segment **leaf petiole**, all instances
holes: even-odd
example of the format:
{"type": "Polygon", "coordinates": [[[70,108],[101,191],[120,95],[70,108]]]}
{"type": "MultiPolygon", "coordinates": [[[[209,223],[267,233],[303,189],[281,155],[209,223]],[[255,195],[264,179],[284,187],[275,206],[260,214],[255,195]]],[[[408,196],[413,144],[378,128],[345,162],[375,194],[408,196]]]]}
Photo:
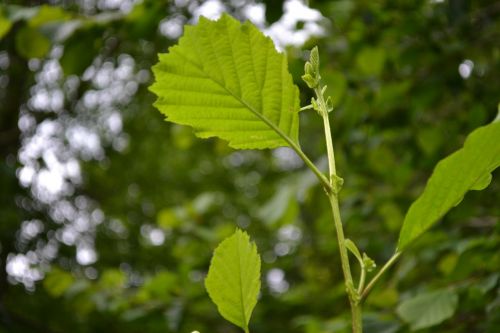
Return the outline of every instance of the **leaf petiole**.
{"type": "Polygon", "coordinates": [[[383,274],[394,264],[401,254],[403,252],[396,252],[384,265],[380,270],[370,281],[366,287],[362,292],[361,294],[361,298],[362,300],[367,297],[367,296],[371,290],[378,281],[383,274]]]}

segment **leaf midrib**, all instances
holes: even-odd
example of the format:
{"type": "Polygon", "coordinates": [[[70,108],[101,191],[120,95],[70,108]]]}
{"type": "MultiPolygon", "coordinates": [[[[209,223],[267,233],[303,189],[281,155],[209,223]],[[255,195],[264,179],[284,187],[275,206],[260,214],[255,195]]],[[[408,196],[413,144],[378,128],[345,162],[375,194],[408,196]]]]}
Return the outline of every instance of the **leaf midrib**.
{"type": "Polygon", "coordinates": [[[241,234],[238,234],[238,260],[239,264],[238,268],[239,272],[240,292],[240,300],[243,318],[243,322],[245,327],[245,331],[249,330],[248,329],[248,322],[246,316],[245,306],[243,296],[243,291],[242,270],[241,256],[240,245],[240,240],[241,234]]]}

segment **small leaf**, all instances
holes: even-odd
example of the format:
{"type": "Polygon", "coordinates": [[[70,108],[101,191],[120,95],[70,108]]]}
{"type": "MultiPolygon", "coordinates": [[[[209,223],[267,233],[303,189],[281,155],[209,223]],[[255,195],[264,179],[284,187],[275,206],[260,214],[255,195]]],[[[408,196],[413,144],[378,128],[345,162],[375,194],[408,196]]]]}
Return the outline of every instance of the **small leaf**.
{"type": "Polygon", "coordinates": [[[307,84],[309,88],[313,89],[318,86],[318,81],[310,74],[305,74],[300,78],[307,84]]]}
{"type": "Polygon", "coordinates": [[[332,176],[331,174],[332,182],[332,186],[335,192],[335,193],[339,193],[342,188],[345,180],[337,175],[333,174],[332,176]]]}
{"type": "Polygon", "coordinates": [[[458,303],[458,296],[455,291],[447,290],[438,290],[436,291],[430,292],[418,295],[413,298],[403,301],[397,308],[397,313],[406,323],[410,324],[412,330],[422,329],[436,325],[453,316],[458,303]]]}
{"type": "Polygon", "coordinates": [[[406,214],[400,234],[398,246],[399,251],[403,250],[414,240],[428,229],[453,207],[458,204],[469,190],[482,190],[491,182],[491,172],[500,166],[500,122],[494,122],[475,130],[469,135],[465,142],[464,147],[438,163],[422,194],[411,206],[406,214]]]}
{"type": "Polygon", "coordinates": [[[318,47],[316,46],[311,50],[310,55],[310,61],[311,63],[315,74],[318,74],[319,72],[319,54],[318,47]]]}
{"type": "Polygon", "coordinates": [[[229,321],[248,332],[248,324],[253,310],[257,302],[257,298],[260,290],[260,272],[261,262],[255,244],[250,241],[248,234],[238,229],[233,235],[225,239],[216,249],[213,256],[205,283],[206,288],[212,300],[216,305],[221,315],[229,321]]]}
{"type": "Polygon", "coordinates": [[[149,88],[158,96],[155,106],[172,122],[192,126],[199,137],[206,138],[215,136],[228,141],[231,147],[239,149],[262,149],[289,146],[291,141],[298,144],[299,106],[299,93],[288,70],[287,58],[282,54],[277,52],[271,39],[263,35],[255,26],[248,22],[242,24],[225,13],[218,21],[211,21],[202,17],[197,26],[186,26],[184,36],[179,40],[179,44],[170,48],[168,54],[159,54],[159,63],[152,68],[157,81],[149,88]]]}
{"type": "Polygon", "coordinates": [[[318,104],[314,97],[312,97],[311,102],[312,107],[313,105],[313,109],[317,111],[318,112],[320,112],[320,109],[318,104]]]}
{"type": "Polygon", "coordinates": [[[304,70],[305,74],[314,75],[314,71],[312,66],[310,62],[306,62],[304,66],[304,70]]]}
{"type": "Polygon", "coordinates": [[[327,111],[329,112],[333,111],[333,103],[331,97],[329,96],[326,101],[326,103],[327,111]]]}
{"type": "Polygon", "coordinates": [[[363,265],[363,259],[357,247],[354,242],[353,242],[349,239],[345,239],[344,243],[347,249],[356,257],[360,264],[361,265],[363,265]]]}

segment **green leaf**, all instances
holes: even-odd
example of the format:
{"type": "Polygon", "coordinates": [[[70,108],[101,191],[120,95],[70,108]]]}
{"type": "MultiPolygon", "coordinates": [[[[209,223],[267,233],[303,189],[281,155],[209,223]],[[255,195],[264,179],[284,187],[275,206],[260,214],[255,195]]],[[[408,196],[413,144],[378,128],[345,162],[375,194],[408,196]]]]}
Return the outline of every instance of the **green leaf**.
{"type": "Polygon", "coordinates": [[[309,88],[313,89],[317,87],[318,83],[318,81],[309,74],[305,74],[300,78],[307,84],[309,88]]]}
{"type": "Polygon", "coordinates": [[[403,301],[397,308],[397,313],[406,323],[410,324],[412,330],[422,329],[436,325],[451,317],[455,312],[458,302],[458,296],[454,291],[448,290],[438,290],[436,291],[420,294],[410,299],[403,301]]]}
{"type": "Polygon", "coordinates": [[[326,101],[326,102],[327,111],[329,112],[333,111],[334,108],[332,98],[329,96],[326,101]]]}
{"type": "Polygon", "coordinates": [[[34,58],[42,58],[49,52],[51,44],[48,38],[34,28],[26,26],[17,31],[15,42],[16,44],[16,48],[20,55],[27,59],[34,58]]]}
{"type": "Polygon", "coordinates": [[[477,129],[468,136],[463,148],[444,159],[438,163],[422,194],[411,206],[406,214],[400,234],[398,246],[399,251],[403,250],[414,240],[439,220],[442,216],[459,203],[468,190],[481,190],[487,187],[491,180],[491,172],[500,166],[500,122],[495,122],[477,129]]]}
{"type": "Polygon", "coordinates": [[[5,17],[1,8],[0,9],[0,40],[9,32],[12,26],[12,22],[6,17],[5,17]]]}
{"type": "Polygon", "coordinates": [[[91,65],[101,46],[101,40],[97,37],[101,32],[99,28],[90,27],[90,28],[78,31],[65,41],[64,46],[64,52],[60,60],[63,71],[65,75],[80,75],[91,65]]]}
{"type": "Polygon", "coordinates": [[[319,54],[318,47],[316,46],[311,50],[310,55],[310,62],[311,62],[314,73],[314,74],[318,75],[319,73],[319,54]]]}
{"type": "Polygon", "coordinates": [[[149,88],[158,96],[155,106],[172,122],[192,126],[199,137],[206,138],[215,136],[228,141],[231,147],[241,149],[262,149],[288,145],[298,142],[299,110],[299,93],[288,71],[287,59],[284,55],[277,52],[272,41],[249,22],[242,24],[225,13],[218,21],[211,21],[202,17],[197,26],[186,26],[184,36],[179,40],[179,44],[170,48],[168,54],[159,54],[159,63],[152,68],[157,81],[149,88]]]}
{"type": "Polygon", "coordinates": [[[360,264],[361,265],[363,265],[363,259],[357,247],[354,242],[353,242],[349,239],[345,239],[344,243],[347,249],[356,257],[360,264]]]}
{"type": "Polygon", "coordinates": [[[306,62],[304,66],[304,72],[305,74],[314,75],[314,70],[311,63],[310,62],[306,62]]]}
{"type": "Polygon", "coordinates": [[[212,300],[217,306],[220,313],[227,320],[247,331],[250,317],[256,304],[260,288],[260,272],[261,262],[255,244],[251,242],[247,233],[237,229],[233,235],[225,239],[216,249],[213,256],[205,283],[206,288],[212,300]]]}

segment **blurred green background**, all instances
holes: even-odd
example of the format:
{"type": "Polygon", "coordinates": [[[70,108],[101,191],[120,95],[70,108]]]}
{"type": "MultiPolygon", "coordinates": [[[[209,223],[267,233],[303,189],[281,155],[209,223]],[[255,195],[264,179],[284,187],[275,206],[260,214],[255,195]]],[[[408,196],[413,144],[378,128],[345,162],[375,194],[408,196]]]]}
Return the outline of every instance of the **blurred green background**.
{"type": "MultiPolygon", "coordinates": [[[[437,161],[459,148],[468,132],[495,119],[500,98],[500,2],[494,1],[437,0],[415,1],[301,1],[90,0],[4,1],[0,6],[0,332],[123,332],[238,332],[237,328],[222,320],[202,287],[213,248],[238,226],[248,231],[256,242],[263,259],[263,289],[251,323],[252,332],[348,333],[349,313],[328,202],[315,178],[288,148],[271,151],[234,151],[221,141],[196,139],[190,129],[165,122],[152,105],[154,97],[147,89],[152,79],[150,68],[182,33],[183,24],[194,24],[199,15],[216,17],[225,11],[242,20],[249,18],[275,40],[279,48],[287,52],[291,71],[302,92],[302,106],[312,97],[300,79],[309,48],[319,44],[323,79],[336,106],[332,116],[334,138],[339,174],[346,180],[340,200],[347,235],[381,265],[392,255],[406,208],[418,196],[437,161]]],[[[371,333],[409,332],[411,328],[396,314],[397,305],[417,294],[447,288],[460,297],[452,318],[420,332],[500,332],[500,194],[500,182],[496,178],[485,192],[472,192],[434,228],[418,241],[376,287],[364,309],[365,331],[371,333]]],[[[301,146],[325,170],[325,148],[320,117],[310,111],[301,113],[301,146]]]]}

